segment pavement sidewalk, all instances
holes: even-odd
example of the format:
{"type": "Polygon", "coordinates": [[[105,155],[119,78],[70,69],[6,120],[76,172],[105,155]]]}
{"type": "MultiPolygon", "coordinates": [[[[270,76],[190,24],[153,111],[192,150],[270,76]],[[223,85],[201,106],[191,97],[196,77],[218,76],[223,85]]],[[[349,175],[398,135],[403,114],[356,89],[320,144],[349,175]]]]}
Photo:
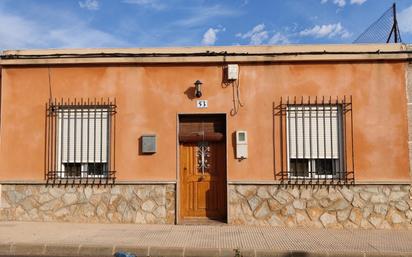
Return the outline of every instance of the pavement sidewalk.
{"type": "Polygon", "coordinates": [[[140,256],[177,256],[181,257],[192,256],[218,256],[245,257],[276,256],[283,257],[298,256],[302,257],[323,256],[349,256],[353,257],[362,256],[412,256],[412,231],[404,230],[342,230],[303,228],[289,228],[267,227],[220,225],[147,225],[121,224],[95,224],[28,222],[0,222],[0,256],[20,255],[25,256],[37,255],[42,256],[112,256],[117,251],[128,251],[140,256]]]}

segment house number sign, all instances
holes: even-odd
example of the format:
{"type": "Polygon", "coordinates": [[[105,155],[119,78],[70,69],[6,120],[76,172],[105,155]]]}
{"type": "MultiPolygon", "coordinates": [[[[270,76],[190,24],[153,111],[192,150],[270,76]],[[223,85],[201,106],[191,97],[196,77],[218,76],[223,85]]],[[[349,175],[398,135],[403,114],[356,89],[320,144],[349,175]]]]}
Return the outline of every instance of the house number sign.
{"type": "Polygon", "coordinates": [[[196,103],[197,108],[207,108],[208,106],[208,101],[206,100],[197,100],[196,103]]]}

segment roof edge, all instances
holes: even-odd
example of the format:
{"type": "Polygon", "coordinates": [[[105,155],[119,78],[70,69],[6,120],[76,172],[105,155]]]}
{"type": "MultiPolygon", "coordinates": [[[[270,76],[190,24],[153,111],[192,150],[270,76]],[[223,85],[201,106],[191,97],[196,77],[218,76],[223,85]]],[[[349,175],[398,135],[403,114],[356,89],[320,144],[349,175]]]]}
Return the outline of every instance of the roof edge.
{"type": "Polygon", "coordinates": [[[327,52],[364,52],[387,51],[403,51],[412,49],[412,45],[401,44],[335,44],[291,45],[279,45],[239,46],[203,46],[181,47],[138,48],[101,48],[57,49],[38,49],[16,50],[5,50],[1,52],[1,56],[8,55],[40,55],[63,54],[105,54],[120,53],[141,54],[158,53],[156,54],[177,53],[185,53],[187,54],[203,52],[214,52],[251,53],[255,54],[272,52],[275,53],[292,53],[297,52],[301,53],[326,51],[327,52]]]}
{"type": "Polygon", "coordinates": [[[409,59],[412,55],[412,46],[403,44],[335,44],[333,45],[296,45],[230,46],[194,47],[179,47],[173,48],[169,47],[159,48],[108,48],[86,49],[56,49],[34,50],[4,50],[0,58],[0,65],[26,65],[59,64],[82,64],[105,63],[207,63],[231,61],[232,62],[246,62],[317,61],[372,60],[404,60],[409,59]]]}

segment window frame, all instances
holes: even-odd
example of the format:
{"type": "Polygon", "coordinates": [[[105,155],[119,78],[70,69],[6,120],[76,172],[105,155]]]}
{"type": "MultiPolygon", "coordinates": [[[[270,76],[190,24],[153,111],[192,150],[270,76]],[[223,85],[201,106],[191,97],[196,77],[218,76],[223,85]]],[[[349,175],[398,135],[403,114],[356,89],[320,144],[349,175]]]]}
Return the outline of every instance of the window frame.
{"type": "MultiPolygon", "coordinates": [[[[339,163],[339,167],[344,166],[342,161],[344,157],[342,149],[343,134],[342,129],[342,104],[330,104],[326,105],[312,104],[303,104],[305,105],[288,105],[286,108],[286,137],[287,149],[291,149],[290,145],[292,133],[290,133],[290,122],[297,122],[294,120],[300,118],[296,116],[291,118],[291,112],[301,112],[303,110],[296,110],[298,108],[309,108],[308,110],[304,110],[302,115],[304,115],[305,111],[312,113],[314,112],[319,113],[331,112],[336,112],[336,128],[330,127],[331,133],[332,135],[334,129],[336,129],[336,134],[337,138],[335,140],[337,143],[337,158],[330,157],[326,157],[326,148],[323,149],[324,155],[322,156],[319,155],[319,145],[317,148],[317,159],[311,156],[308,158],[303,157],[298,159],[298,153],[295,153],[295,158],[291,158],[291,150],[287,151],[287,159],[288,175],[290,179],[339,179],[340,173],[342,173],[336,170],[334,175],[333,167],[330,175],[317,174],[316,161],[335,160],[334,162],[339,163]],[[292,159],[307,160],[308,171],[308,176],[294,176],[291,168],[293,163],[292,159]],[[325,109],[326,107],[330,109],[325,109]]],[[[326,116],[323,115],[314,117],[309,114],[309,119],[315,118],[325,120],[326,116]]],[[[311,133],[309,133],[309,141],[313,140],[311,133]]],[[[325,144],[329,145],[329,141],[327,144],[325,138],[323,138],[325,144]]],[[[331,151],[333,156],[333,146],[331,146],[331,151]]],[[[331,144],[333,144],[333,138],[331,138],[331,144]]],[[[318,143],[320,138],[315,139],[318,143]]],[[[327,118],[331,120],[333,116],[327,118]]],[[[303,121],[307,118],[303,116],[303,121]]],[[[325,131],[326,127],[323,127],[323,131],[325,131]]],[[[295,142],[299,140],[296,137],[295,142]]],[[[302,148],[306,148],[304,144],[302,148]]],[[[301,171],[293,171],[298,173],[301,171]]],[[[332,163],[332,166],[337,165],[332,163]]],[[[296,126],[294,130],[297,130],[296,126]]],[[[297,152],[297,146],[295,150],[297,152]]]]}
{"type": "Polygon", "coordinates": [[[332,97],[311,97],[282,97],[277,101],[273,101],[273,141],[274,171],[275,179],[282,183],[293,184],[351,184],[355,182],[354,161],[355,156],[354,154],[352,96],[343,96],[332,99],[332,97]],[[332,113],[328,121],[332,125],[316,127],[314,131],[313,120],[317,120],[308,111],[322,113],[325,109],[322,108],[326,108],[326,113],[330,112],[332,113]],[[290,126],[289,122],[290,115],[289,111],[294,108],[301,108],[301,114],[295,114],[297,122],[293,127],[293,133],[297,133],[291,150],[289,134],[290,126]],[[323,136],[319,137],[315,136],[317,141],[326,139],[330,146],[322,149],[317,145],[312,153],[312,148],[314,140],[313,135],[318,131],[326,131],[327,133],[321,132],[323,136]],[[335,159],[339,160],[329,164],[325,162],[324,166],[332,165],[329,174],[324,174],[323,169],[316,169],[317,162],[324,160],[333,160],[335,159]],[[294,160],[306,160],[306,164],[303,171],[292,167],[294,160]],[[333,108],[336,108],[336,115],[333,115],[333,108]],[[331,132],[334,137],[326,135],[331,132]],[[314,154],[319,154],[319,158],[314,156],[314,154]]]}
{"type": "MultiPolygon", "coordinates": [[[[56,109],[57,113],[57,122],[58,126],[56,132],[58,136],[57,139],[56,163],[57,169],[61,171],[58,176],[62,178],[104,178],[108,176],[108,170],[101,170],[102,175],[90,175],[89,173],[88,165],[94,165],[94,166],[102,164],[109,166],[109,161],[108,156],[110,156],[110,141],[107,139],[110,133],[110,119],[108,113],[110,110],[103,106],[93,106],[89,108],[69,107],[61,107],[56,109]],[[83,140],[85,131],[82,131],[84,122],[86,120],[87,127],[86,136],[86,140],[90,142],[91,136],[93,139],[93,159],[92,162],[89,158],[90,149],[88,142],[87,145],[87,150],[80,152],[80,160],[76,161],[79,154],[76,154],[76,150],[74,150],[74,160],[70,160],[72,154],[70,150],[72,145],[75,148],[77,143],[84,144],[83,140]],[[73,165],[80,164],[80,176],[71,176],[66,174],[66,165],[73,165]],[[73,134],[74,145],[67,144],[65,136],[69,134],[73,134]],[[77,124],[79,119],[81,125],[80,130],[81,134],[79,135],[76,127],[71,131],[70,127],[77,124]],[[96,160],[96,149],[100,154],[99,160],[96,160]],[[85,162],[84,160],[83,152],[87,152],[87,158],[85,162]],[[99,132],[100,134],[100,147],[97,143],[99,132]],[[106,161],[102,161],[103,157],[103,151],[105,156],[106,161]],[[99,120],[100,128],[96,121],[99,120]],[[68,155],[63,158],[65,152],[68,155]],[[105,143],[105,147],[103,141],[106,137],[105,143]],[[105,119],[106,124],[102,125],[105,119]],[[106,148],[106,152],[102,150],[106,148]],[[105,133],[102,132],[104,128],[105,133]]],[[[83,144],[79,147],[83,150],[83,144]]]]}
{"type": "Polygon", "coordinates": [[[85,181],[86,183],[98,181],[100,184],[104,181],[114,183],[115,178],[115,161],[114,157],[115,145],[115,126],[116,102],[109,99],[105,100],[89,100],[71,101],[62,99],[61,101],[55,100],[50,100],[46,105],[46,136],[45,179],[49,181],[74,180],[85,181]],[[68,168],[71,164],[75,169],[69,172],[68,168]],[[91,164],[95,168],[90,168],[91,164]]]}

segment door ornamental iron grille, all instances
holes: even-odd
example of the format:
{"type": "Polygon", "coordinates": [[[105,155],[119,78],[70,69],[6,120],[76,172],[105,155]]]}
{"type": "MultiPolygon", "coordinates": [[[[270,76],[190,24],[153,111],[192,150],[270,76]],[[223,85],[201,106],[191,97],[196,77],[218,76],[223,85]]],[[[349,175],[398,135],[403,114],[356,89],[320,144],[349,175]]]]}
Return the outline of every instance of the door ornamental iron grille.
{"type": "Polygon", "coordinates": [[[202,141],[198,143],[197,151],[198,159],[198,168],[201,172],[203,176],[204,175],[206,170],[210,168],[210,163],[209,159],[211,154],[210,149],[210,147],[207,142],[203,141],[202,141]]]}
{"type": "Polygon", "coordinates": [[[91,184],[114,183],[115,177],[115,160],[114,156],[115,146],[115,125],[116,103],[110,99],[78,100],[63,99],[59,100],[55,99],[49,101],[46,105],[46,143],[45,174],[47,182],[56,183],[80,183],[91,184]]]}

